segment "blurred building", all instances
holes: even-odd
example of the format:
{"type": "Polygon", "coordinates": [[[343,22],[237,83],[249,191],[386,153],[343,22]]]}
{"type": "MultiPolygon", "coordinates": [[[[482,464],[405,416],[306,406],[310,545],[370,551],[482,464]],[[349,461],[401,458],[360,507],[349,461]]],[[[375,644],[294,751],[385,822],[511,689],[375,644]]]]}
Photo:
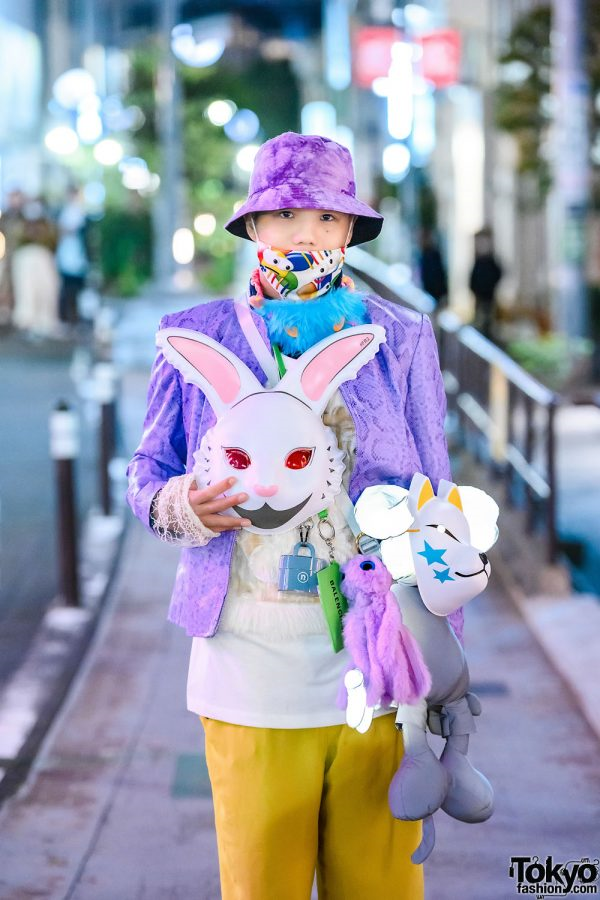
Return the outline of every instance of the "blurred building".
{"type": "MultiPolygon", "coordinates": [[[[577,265],[560,269],[566,224],[555,192],[536,204],[536,181],[519,173],[515,138],[496,126],[494,106],[509,71],[499,62],[513,28],[524,14],[544,4],[538,0],[441,0],[301,0],[294,4],[271,0],[82,0],[78,4],[52,0],[0,1],[0,44],[4,70],[0,86],[0,194],[18,186],[28,193],[64,194],[70,179],[86,182],[86,203],[101,212],[110,180],[105,174],[119,168],[130,204],[152,203],[155,213],[155,272],[166,277],[188,264],[200,239],[192,234],[192,221],[211,210],[186,208],[181,126],[181,66],[216,71],[223,53],[228,74],[243,80],[253,61],[266,65],[284,60],[294,73],[300,113],[293,98],[288,116],[259,123],[252,137],[252,110],[241,110],[233,125],[219,124],[239,146],[242,162],[235,170],[241,195],[256,143],[270,136],[275,124],[328,135],[348,145],[355,155],[358,189],[365,200],[379,205],[388,223],[374,251],[414,275],[419,236],[424,228],[436,234],[448,263],[450,304],[468,319],[473,304],[467,279],[473,258],[473,236],[484,225],[490,226],[506,274],[501,286],[502,304],[544,319],[551,311],[550,296],[562,276],[577,277],[577,265]],[[148,163],[139,149],[140,110],[126,100],[131,80],[131,48],[154,36],[158,50],[152,110],[142,111],[160,148],[148,163]]],[[[262,98],[265,117],[283,102],[262,98]]],[[[576,8],[577,0],[564,0],[560,8],[576,8]]]]}

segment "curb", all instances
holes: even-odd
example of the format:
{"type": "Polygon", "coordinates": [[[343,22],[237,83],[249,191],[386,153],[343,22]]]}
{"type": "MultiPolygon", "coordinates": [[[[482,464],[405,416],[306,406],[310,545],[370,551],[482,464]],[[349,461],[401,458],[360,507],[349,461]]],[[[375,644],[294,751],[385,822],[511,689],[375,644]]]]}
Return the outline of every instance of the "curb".
{"type": "Polygon", "coordinates": [[[82,604],[78,607],[64,606],[57,597],[50,605],[23,662],[0,694],[0,804],[15,793],[25,780],[42,742],[59,711],[94,635],[119,564],[128,519],[121,510],[119,515],[104,516],[92,511],[88,517],[84,527],[80,568],[82,604]]]}
{"type": "Polygon", "coordinates": [[[495,570],[504,590],[519,611],[542,650],[569,690],[594,734],[600,741],[600,680],[597,675],[600,652],[600,604],[596,595],[584,594],[558,595],[545,594],[525,595],[511,573],[507,561],[503,558],[499,566],[496,562],[495,570]]]}
{"type": "Polygon", "coordinates": [[[491,479],[483,466],[462,455],[456,459],[459,483],[473,483],[495,496],[500,505],[500,536],[497,546],[491,550],[492,576],[498,577],[503,590],[520,614],[540,648],[573,697],[576,704],[595,735],[600,741],[600,679],[597,674],[600,654],[600,602],[597,595],[573,592],[568,567],[559,562],[553,565],[542,562],[547,549],[539,535],[524,533],[522,511],[501,506],[502,483],[491,479]]]}

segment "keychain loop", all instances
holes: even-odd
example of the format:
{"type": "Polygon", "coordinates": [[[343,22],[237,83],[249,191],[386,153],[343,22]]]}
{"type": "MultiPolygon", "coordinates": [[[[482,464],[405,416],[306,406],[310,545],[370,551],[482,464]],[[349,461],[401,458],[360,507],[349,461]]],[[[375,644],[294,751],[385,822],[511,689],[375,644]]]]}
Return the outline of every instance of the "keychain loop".
{"type": "Polygon", "coordinates": [[[298,526],[300,541],[303,544],[307,544],[310,533],[312,529],[313,523],[312,518],[306,520],[298,526]]]}
{"type": "Polygon", "coordinates": [[[319,534],[323,541],[327,544],[333,541],[336,533],[332,522],[328,519],[319,519],[317,529],[319,534]],[[330,530],[330,534],[323,533],[323,527],[328,526],[330,530]]]}
{"type": "Polygon", "coordinates": [[[335,558],[334,549],[334,538],[336,533],[332,522],[327,517],[320,517],[317,526],[318,534],[327,546],[330,560],[330,563],[333,563],[335,558]],[[330,530],[329,535],[325,529],[327,525],[330,530]]]}

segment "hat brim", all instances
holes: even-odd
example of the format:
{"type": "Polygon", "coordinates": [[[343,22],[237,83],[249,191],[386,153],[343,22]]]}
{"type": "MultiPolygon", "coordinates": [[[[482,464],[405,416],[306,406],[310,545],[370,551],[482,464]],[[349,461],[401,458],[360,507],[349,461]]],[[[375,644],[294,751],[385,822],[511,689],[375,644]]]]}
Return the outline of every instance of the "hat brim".
{"type": "Polygon", "coordinates": [[[250,240],[246,227],[244,217],[249,214],[281,209],[326,209],[356,216],[350,246],[370,241],[378,236],[383,224],[383,217],[367,204],[348,194],[317,189],[309,193],[304,185],[294,191],[294,184],[269,188],[249,198],[228,221],[224,226],[227,231],[235,236],[250,240]]]}

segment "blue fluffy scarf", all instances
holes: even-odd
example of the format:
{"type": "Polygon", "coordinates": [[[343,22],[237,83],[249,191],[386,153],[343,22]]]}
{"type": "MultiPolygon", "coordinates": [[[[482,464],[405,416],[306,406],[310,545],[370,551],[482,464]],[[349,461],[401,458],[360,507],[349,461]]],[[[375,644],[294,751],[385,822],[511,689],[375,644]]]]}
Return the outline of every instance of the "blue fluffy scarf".
{"type": "Polygon", "coordinates": [[[283,353],[290,356],[298,356],[319,341],[337,331],[353,325],[364,324],[367,320],[366,308],[363,294],[349,288],[341,286],[313,300],[303,301],[265,298],[263,305],[254,311],[264,317],[271,342],[279,345],[283,353]]]}

